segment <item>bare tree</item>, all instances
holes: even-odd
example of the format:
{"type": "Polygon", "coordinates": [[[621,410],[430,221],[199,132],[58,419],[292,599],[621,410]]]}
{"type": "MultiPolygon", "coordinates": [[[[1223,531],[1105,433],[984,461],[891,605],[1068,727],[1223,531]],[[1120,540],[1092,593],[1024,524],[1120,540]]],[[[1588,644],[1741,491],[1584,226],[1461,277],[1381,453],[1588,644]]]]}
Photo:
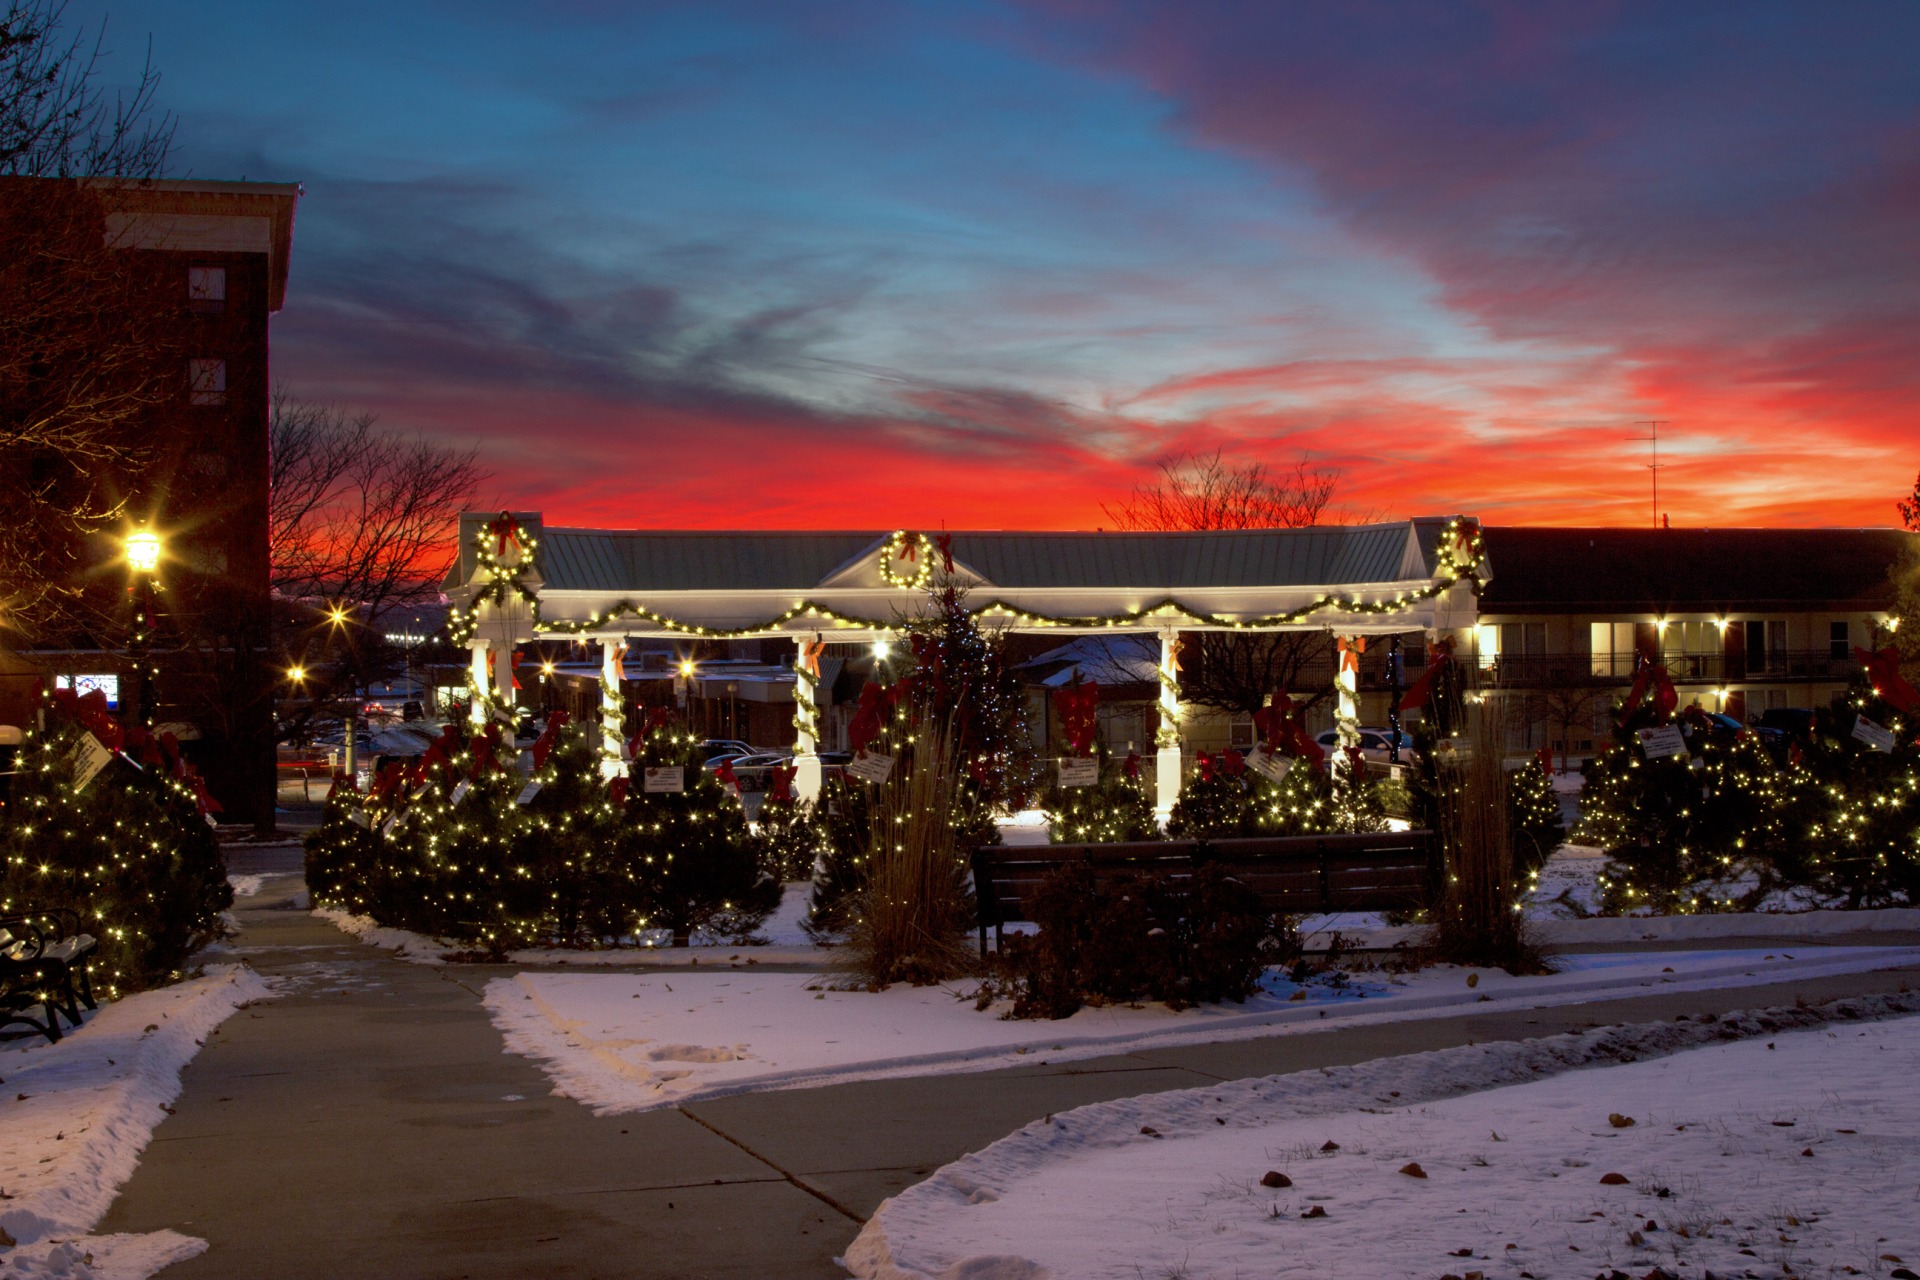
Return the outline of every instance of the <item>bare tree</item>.
{"type": "Polygon", "coordinates": [[[1210,455],[1182,454],[1159,463],[1160,481],[1137,486],[1126,500],[1103,509],[1116,527],[1125,530],[1215,530],[1310,527],[1318,523],[1336,488],[1337,472],[1311,468],[1304,457],[1289,476],[1274,476],[1263,463],[1230,464],[1219,450],[1210,455]]]}
{"type": "Polygon", "coordinates": [[[180,393],[183,303],[158,265],[122,250],[109,233],[116,190],[161,174],[172,139],[172,120],[152,114],[157,77],[149,65],[132,94],[109,101],[96,82],[102,33],[62,35],[63,0],[8,0],[0,5],[0,480],[0,623],[12,644],[64,635],[72,643],[103,627],[111,594],[86,590],[92,560],[86,540],[115,520],[154,448],[137,426],[145,413],[180,393]]]}
{"type": "MultiPolygon", "coordinates": [[[[1311,527],[1319,522],[1334,494],[1338,473],[1313,468],[1302,458],[1288,475],[1276,476],[1262,463],[1234,464],[1217,451],[1209,455],[1183,454],[1159,463],[1160,481],[1135,487],[1128,499],[1103,509],[1118,529],[1184,531],[1311,527]]],[[[1332,697],[1333,642],[1326,632],[1229,633],[1205,631],[1183,643],[1182,699],[1238,714],[1253,714],[1276,690],[1289,690],[1304,709],[1332,697]]]]}
{"type": "Polygon", "coordinates": [[[458,552],[454,535],[460,511],[470,508],[486,475],[473,448],[463,450],[381,430],[372,414],[298,401],[283,390],[275,390],[271,416],[272,453],[270,531],[280,647],[308,672],[310,698],[284,728],[301,734],[315,716],[331,714],[359,688],[398,669],[402,656],[385,638],[380,624],[396,610],[438,598],[440,581],[458,552]]]}

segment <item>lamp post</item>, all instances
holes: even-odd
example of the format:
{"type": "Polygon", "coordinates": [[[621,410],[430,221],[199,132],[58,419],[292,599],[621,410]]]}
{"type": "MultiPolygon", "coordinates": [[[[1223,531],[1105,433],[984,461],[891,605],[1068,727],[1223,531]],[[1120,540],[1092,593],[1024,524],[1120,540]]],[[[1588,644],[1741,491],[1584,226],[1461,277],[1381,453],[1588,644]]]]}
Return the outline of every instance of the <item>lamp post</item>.
{"type": "Polygon", "coordinates": [[[149,659],[155,578],[164,547],[159,534],[150,527],[140,526],[127,535],[123,542],[124,556],[132,575],[129,591],[132,597],[132,615],[129,638],[129,664],[138,681],[135,721],[140,728],[152,727],[157,703],[153,668],[149,659]]]}

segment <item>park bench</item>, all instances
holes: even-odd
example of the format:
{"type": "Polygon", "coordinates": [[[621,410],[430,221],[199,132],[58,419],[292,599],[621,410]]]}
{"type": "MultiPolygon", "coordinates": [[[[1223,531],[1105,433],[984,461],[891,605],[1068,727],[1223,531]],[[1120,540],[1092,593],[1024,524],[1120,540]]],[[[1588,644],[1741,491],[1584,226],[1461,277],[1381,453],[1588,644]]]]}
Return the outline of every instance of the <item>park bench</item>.
{"type": "Polygon", "coordinates": [[[46,1027],[23,1016],[10,1016],[8,1020],[24,1022],[57,1041],[59,1035],[58,1018],[63,1014],[76,1028],[82,1023],[82,1008],[90,1010],[98,1006],[91,986],[90,961],[98,946],[94,937],[83,930],[80,914],[69,909],[53,909],[0,918],[0,971],[18,996],[36,992],[41,996],[18,1005],[22,1010],[40,1002],[46,1007],[46,1027]]]}
{"type": "Polygon", "coordinates": [[[1059,867],[1080,861],[1089,864],[1099,880],[1140,872],[1191,873],[1198,865],[1216,865],[1258,895],[1267,911],[1288,915],[1358,911],[1417,910],[1429,905],[1438,894],[1441,872],[1438,843],[1428,831],[1355,834],[1017,846],[980,846],[972,854],[980,948],[985,956],[989,927],[1002,940],[1006,923],[1029,921],[1028,903],[1041,884],[1059,867]]]}

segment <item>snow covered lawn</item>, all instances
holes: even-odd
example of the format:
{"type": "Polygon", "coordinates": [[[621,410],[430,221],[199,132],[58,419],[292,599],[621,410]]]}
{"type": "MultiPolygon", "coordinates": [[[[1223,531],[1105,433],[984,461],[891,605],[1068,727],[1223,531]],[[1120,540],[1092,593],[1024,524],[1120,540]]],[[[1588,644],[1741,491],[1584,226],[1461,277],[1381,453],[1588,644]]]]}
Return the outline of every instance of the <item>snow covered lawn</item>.
{"type": "Polygon", "coordinates": [[[1331,1025],[1444,1015],[1461,1009],[1564,1004],[1654,987],[1678,991],[1733,987],[1920,962],[1920,948],[1822,948],[1805,951],[1690,951],[1558,956],[1559,973],[1518,979],[1499,971],[1437,967],[1406,975],[1337,975],[1297,985],[1271,970],[1263,992],[1242,1005],[1224,1004],[1174,1012],[1163,1006],[1089,1008],[1061,1021],[1011,1021],[974,1008],[972,982],[875,992],[833,990],[824,975],[743,971],[652,973],[525,973],[488,983],[484,1000],[509,1049],[539,1060],[559,1092],[606,1114],[672,1105],[701,1096],[895,1076],[943,1074],[1085,1058],[1141,1048],[1315,1030],[1331,1025]]]}
{"type": "Polygon", "coordinates": [[[202,977],[104,1005],[80,1028],[53,1045],[37,1038],[0,1049],[0,1198],[0,1280],[45,1276],[141,1278],[170,1263],[203,1251],[206,1243],[172,1232],[94,1237],[86,1234],[103,1217],[180,1088],[180,1074],[209,1033],[237,1008],[272,995],[264,982],[245,966],[210,967],[202,977]]]}
{"type": "Polygon", "coordinates": [[[1853,1018],[1920,1010],[1915,996],[1838,1002],[1854,1016],[1785,1009],[1719,1024],[1663,1023],[1454,1050],[1103,1103],[1049,1117],[951,1165],[882,1205],[844,1259],[863,1280],[1201,1277],[1394,1277],[1887,1276],[1920,1261],[1920,1168],[1911,1155],[1920,1139],[1920,1017],[1863,1023],[1853,1018]]]}

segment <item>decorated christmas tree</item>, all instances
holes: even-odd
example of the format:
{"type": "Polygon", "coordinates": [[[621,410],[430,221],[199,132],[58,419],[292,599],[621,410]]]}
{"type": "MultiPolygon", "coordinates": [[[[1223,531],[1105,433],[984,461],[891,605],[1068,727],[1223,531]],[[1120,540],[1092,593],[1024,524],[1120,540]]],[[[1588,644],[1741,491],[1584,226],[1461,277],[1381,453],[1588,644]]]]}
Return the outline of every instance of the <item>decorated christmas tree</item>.
{"type": "Polygon", "coordinates": [[[1552,784],[1552,749],[1542,749],[1536,763],[1508,773],[1506,789],[1511,849],[1517,871],[1524,876],[1537,871],[1565,838],[1565,827],[1558,796],[1552,784]]]}
{"type": "Polygon", "coordinates": [[[742,939],[753,932],[780,903],[781,882],[762,872],[736,790],[705,769],[698,734],[656,712],[632,742],[632,782],[626,790],[616,848],[621,865],[636,877],[644,910],[641,927],[668,931],[674,946],[688,945],[695,930],[716,938],[742,939]]]}
{"type": "Polygon", "coordinates": [[[756,821],[754,833],[759,864],[764,873],[783,884],[813,879],[816,865],[827,848],[826,832],[818,818],[815,805],[800,799],[794,793],[793,783],[796,770],[791,766],[772,768],[756,821]]]}
{"type": "Polygon", "coordinates": [[[69,910],[99,943],[92,970],[96,994],[112,998],[174,978],[191,952],[221,935],[220,914],[233,902],[224,862],[208,819],[214,804],[169,733],[157,736],[113,721],[100,694],[77,697],[62,689],[46,703],[47,730],[30,734],[18,749],[13,798],[14,822],[5,835],[0,915],[42,916],[69,910]]]}
{"type": "Polygon", "coordinates": [[[518,833],[510,877],[503,895],[509,918],[531,922],[530,939],[542,945],[577,946],[613,945],[633,934],[641,908],[640,882],[617,853],[620,810],[602,772],[598,726],[573,724],[565,711],[554,711],[530,751],[533,771],[521,791],[526,821],[518,833]]]}
{"type": "Polygon", "coordinates": [[[1252,780],[1241,756],[1231,750],[1217,754],[1199,753],[1170,815],[1166,834],[1177,839],[1236,837],[1253,833],[1257,819],[1252,780]]]}
{"type": "Polygon", "coordinates": [[[1904,677],[1893,649],[1878,651],[1855,650],[1862,667],[1851,684],[1845,704],[1817,717],[1818,734],[1804,753],[1797,746],[1777,784],[1782,791],[1783,825],[1790,834],[1805,828],[1807,839],[1779,862],[1784,878],[1808,883],[1855,906],[1920,904],[1920,725],[1920,695],[1904,677]]]}
{"type": "Polygon", "coordinates": [[[1095,755],[1098,765],[1098,784],[1086,787],[1063,787],[1056,779],[1042,794],[1041,805],[1049,814],[1051,839],[1054,843],[1153,841],[1162,838],[1144,780],[1141,760],[1137,755],[1115,758],[1101,746],[1095,755]]]}

